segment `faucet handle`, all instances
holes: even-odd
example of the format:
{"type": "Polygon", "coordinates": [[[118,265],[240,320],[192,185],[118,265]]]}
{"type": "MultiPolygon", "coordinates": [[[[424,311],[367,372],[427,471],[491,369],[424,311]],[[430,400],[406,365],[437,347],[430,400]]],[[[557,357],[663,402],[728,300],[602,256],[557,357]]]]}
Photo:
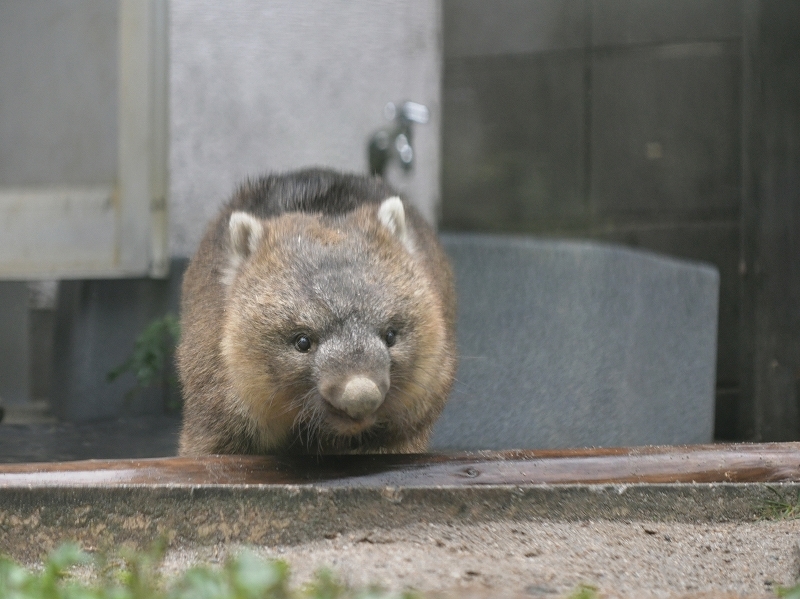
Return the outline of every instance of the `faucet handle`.
{"type": "Polygon", "coordinates": [[[430,117],[430,111],[426,105],[414,102],[407,101],[402,104],[399,110],[396,105],[392,102],[387,103],[383,111],[386,119],[392,121],[397,120],[422,124],[428,124],[430,117]]]}

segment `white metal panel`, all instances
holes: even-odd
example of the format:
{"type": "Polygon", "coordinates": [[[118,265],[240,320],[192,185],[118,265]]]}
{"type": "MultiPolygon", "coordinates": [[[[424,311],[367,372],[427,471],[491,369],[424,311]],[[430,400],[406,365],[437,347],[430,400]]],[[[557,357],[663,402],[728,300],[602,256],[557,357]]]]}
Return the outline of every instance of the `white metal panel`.
{"type": "Polygon", "coordinates": [[[167,116],[167,0],[119,0],[118,51],[118,177],[104,185],[81,188],[64,187],[46,188],[0,188],[0,279],[20,280],[35,279],[100,278],[142,276],[166,276],[168,263],[166,214],[168,121],[167,116]]]}
{"type": "Polygon", "coordinates": [[[166,245],[166,226],[162,226],[166,216],[166,65],[166,39],[157,39],[166,35],[166,2],[162,0],[120,0],[119,57],[119,188],[119,265],[122,270],[165,275],[167,266],[166,245]],[[150,238],[155,231],[160,238],[150,238]]]}
{"type": "Polygon", "coordinates": [[[112,187],[77,189],[0,189],[0,271],[5,279],[22,279],[51,278],[55,275],[66,277],[108,276],[118,272],[115,238],[115,193],[112,187]]]}

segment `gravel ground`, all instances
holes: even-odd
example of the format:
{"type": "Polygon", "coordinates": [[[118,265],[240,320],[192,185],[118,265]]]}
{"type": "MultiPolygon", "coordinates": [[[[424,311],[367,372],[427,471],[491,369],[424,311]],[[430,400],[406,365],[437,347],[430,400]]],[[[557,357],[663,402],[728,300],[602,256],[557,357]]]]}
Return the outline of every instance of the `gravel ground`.
{"type": "MultiPolygon", "coordinates": [[[[286,560],[291,566],[295,584],[305,582],[320,568],[330,568],[345,582],[361,586],[375,583],[394,591],[409,588],[450,597],[556,597],[568,595],[583,583],[596,587],[600,597],[774,597],[776,587],[793,585],[798,577],[800,520],[702,524],[638,522],[504,522],[470,525],[421,524],[396,530],[367,530],[295,546],[254,547],[261,556],[286,560]]],[[[199,562],[221,563],[229,552],[242,550],[241,546],[223,545],[191,549],[173,549],[168,553],[164,568],[173,573],[199,562]]]]}

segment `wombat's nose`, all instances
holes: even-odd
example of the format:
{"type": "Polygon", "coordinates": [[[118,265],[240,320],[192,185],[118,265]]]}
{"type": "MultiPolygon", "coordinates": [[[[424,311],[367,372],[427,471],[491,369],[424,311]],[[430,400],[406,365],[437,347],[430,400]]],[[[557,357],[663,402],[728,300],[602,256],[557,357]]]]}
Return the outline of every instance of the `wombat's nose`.
{"type": "Polygon", "coordinates": [[[375,412],[384,400],[384,394],[372,379],[362,376],[351,378],[344,387],[340,396],[328,398],[331,404],[348,414],[351,418],[359,420],[375,412]]]}

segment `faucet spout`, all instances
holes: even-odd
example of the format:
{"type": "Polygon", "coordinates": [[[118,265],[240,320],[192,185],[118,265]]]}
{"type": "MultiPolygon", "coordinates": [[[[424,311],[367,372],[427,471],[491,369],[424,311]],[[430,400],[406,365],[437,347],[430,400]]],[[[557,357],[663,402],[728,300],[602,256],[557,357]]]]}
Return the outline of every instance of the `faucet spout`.
{"type": "Polygon", "coordinates": [[[429,123],[430,115],[429,109],[425,105],[414,102],[406,101],[399,108],[392,102],[387,103],[384,109],[384,117],[393,123],[389,127],[380,129],[371,136],[368,146],[368,153],[371,175],[383,175],[390,161],[394,159],[398,161],[402,169],[407,172],[412,169],[414,158],[414,151],[412,145],[412,127],[413,123],[424,124],[429,123]]]}

